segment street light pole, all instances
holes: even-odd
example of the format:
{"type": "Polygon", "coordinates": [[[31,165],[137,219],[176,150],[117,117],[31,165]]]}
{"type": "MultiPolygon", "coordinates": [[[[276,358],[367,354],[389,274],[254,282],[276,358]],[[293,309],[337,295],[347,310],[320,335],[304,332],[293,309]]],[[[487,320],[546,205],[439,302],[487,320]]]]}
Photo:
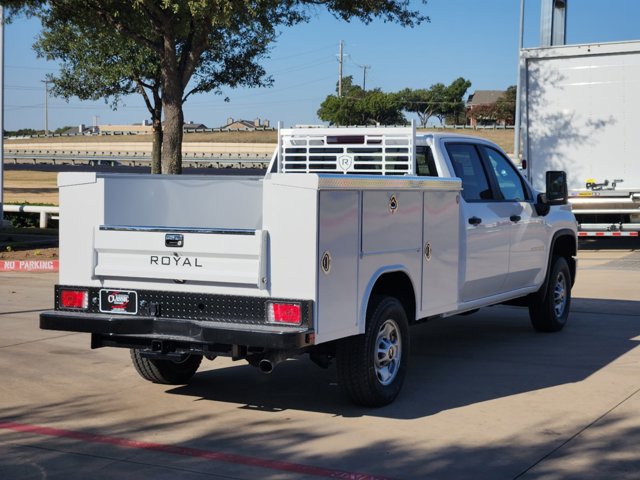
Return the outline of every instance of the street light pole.
{"type": "Polygon", "coordinates": [[[521,0],[520,7],[520,22],[518,44],[518,62],[517,60],[518,70],[516,92],[516,100],[514,126],[514,159],[516,162],[520,162],[521,125],[521,112],[522,82],[521,54],[523,46],[525,0],[521,0]]]}
{"type": "Polygon", "coordinates": [[[343,67],[343,42],[341,39],[339,46],[339,69],[338,90],[338,97],[342,97],[342,89],[343,67]]]}

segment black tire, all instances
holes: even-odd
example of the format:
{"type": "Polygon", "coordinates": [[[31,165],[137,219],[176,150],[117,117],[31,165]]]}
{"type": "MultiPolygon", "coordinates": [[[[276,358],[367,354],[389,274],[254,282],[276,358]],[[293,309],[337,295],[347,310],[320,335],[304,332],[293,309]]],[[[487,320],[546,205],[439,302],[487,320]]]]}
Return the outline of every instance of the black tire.
{"type": "Polygon", "coordinates": [[[154,359],[143,357],[139,349],[131,349],[130,352],[132,361],[135,368],[139,375],[144,379],[154,383],[174,385],[186,384],[193,376],[196,372],[202,360],[202,356],[192,354],[187,356],[183,361],[179,362],[163,359],[154,359]]]}
{"type": "Polygon", "coordinates": [[[336,357],[338,377],[341,387],[353,403],[368,407],[380,407],[390,404],[400,392],[406,373],[410,347],[407,316],[402,305],[395,297],[380,297],[375,299],[369,310],[365,334],[342,339],[338,344],[336,357]]]}
{"type": "Polygon", "coordinates": [[[571,300],[571,289],[572,283],[570,270],[565,257],[553,256],[547,281],[540,291],[533,295],[529,303],[529,312],[531,321],[534,329],[540,332],[556,332],[563,329],[569,316],[571,300]]]}

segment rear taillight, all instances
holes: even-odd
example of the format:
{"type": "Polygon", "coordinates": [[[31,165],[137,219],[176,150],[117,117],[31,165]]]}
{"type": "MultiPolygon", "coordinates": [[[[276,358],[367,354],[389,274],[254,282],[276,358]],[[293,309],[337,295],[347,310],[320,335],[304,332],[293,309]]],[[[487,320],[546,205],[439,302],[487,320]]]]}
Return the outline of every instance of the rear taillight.
{"type": "Polygon", "coordinates": [[[269,302],[267,305],[267,320],[269,323],[273,323],[295,325],[301,325],[301,308],[300,304],[292,303],[275,303],[269,302]]]}
{"type": "Polygon", "coordinates": [[[88,290],[61,290],[59,304],[60,308],[88,309],[88,290]]]}

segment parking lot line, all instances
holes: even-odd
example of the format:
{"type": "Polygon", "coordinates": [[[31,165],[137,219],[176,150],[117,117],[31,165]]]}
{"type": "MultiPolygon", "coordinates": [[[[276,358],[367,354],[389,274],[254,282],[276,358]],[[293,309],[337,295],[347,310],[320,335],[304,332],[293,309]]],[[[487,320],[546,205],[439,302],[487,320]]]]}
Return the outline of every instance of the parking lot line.
{"type": "Polygon", "coordinates": [[[255,467],[298,474],[329,478],[335,478],[347,480],[388,480],[387,477],[383,477],[360,473],[336,470],[282,461],[247,456],[166,444],[133,440],[99,434],[88,433],[29,424],[10,422],[0,422],[0,430],[8,430],[16,432],[33,434],[43,436],[74,439],[83,442],[105,444],[126,448],[153,451],[176,455],[191,457],[246,466],[255,467]]]}

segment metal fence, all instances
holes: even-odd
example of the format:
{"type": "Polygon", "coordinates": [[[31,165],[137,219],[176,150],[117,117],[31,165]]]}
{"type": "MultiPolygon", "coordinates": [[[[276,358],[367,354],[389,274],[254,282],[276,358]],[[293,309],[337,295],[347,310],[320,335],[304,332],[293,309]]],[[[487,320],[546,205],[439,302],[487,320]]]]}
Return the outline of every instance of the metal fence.
{"type": "Polygon", "coordinates": [[[49,219],[58,219],[59,213],[59,207],[55,206],[20,205],[3,204],[3,208],[4,212],[19,213],[39,213],[39,228],[48,228],[49,219]]]}
{"type": "MultiPolygon", "coordinates": [[[[151,161],[151,154],[144,152],[80,152],[58,151],[41,151],[37,150],[31,151],[5,149],[4,154],[5,163],[22,164],[48,164],[59,165],[70,164],[75,165],[148,166],[151,161]]],[[[202,168],[267,168],[271,157],[260,153],[218,154],[194,152],[183,154],[183,166],[202,168]]]]}

